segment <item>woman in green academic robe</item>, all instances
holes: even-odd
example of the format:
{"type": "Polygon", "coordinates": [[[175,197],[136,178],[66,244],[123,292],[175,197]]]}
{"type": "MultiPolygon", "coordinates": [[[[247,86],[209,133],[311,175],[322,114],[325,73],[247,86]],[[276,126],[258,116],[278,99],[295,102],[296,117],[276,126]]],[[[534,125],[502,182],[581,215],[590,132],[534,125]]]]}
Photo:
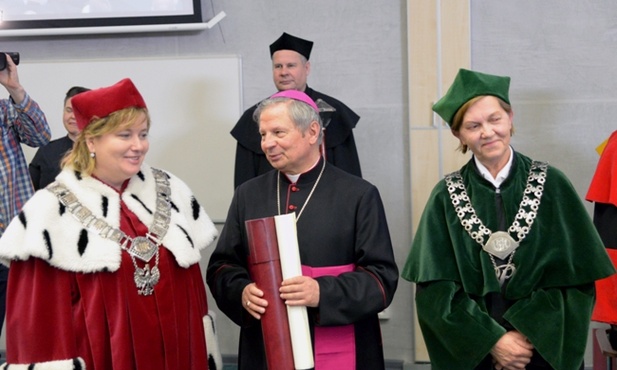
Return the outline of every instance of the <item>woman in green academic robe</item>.
{"type": "Polygon", "coordinates": [[[473,157],[460,170],[448,175],[434,187],[422,217],[401,277],[416,283],[416,305],[418,317],[433,369],[528,369],[582,369],[590,319],[595,297],[594,282],[615,272],[601,241],[576,191],[562,172],[546,163],[535,161],[516,151],[509,145],[513,130],[513,113],[508,96],[510,78],[461,69],[448,93],[432,107],[450,126],[452,133],[459,139],[461,152],[472,151],[473,157]]]}

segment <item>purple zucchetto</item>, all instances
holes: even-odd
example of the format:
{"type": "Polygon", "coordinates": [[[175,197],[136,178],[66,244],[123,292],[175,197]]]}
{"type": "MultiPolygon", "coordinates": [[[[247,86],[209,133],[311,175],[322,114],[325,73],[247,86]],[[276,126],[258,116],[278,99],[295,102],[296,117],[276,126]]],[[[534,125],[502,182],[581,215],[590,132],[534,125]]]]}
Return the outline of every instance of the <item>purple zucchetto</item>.
{"type": "Polygon", "coordinates": [[[314,109],[319,114],[319,109],[317,105],[308,95],[303,92],[295,90],[285,90],[276,93],[269,98],[282,98],[280,97],[288,98],[306,103],[314,109]]]}

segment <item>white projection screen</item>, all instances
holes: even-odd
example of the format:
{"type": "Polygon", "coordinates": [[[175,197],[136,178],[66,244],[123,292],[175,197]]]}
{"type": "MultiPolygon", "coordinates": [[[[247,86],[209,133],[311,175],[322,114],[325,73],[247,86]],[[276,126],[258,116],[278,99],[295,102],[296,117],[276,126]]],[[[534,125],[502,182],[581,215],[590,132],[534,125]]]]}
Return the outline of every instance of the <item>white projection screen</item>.
{"type": "Polygon", "coordinates": [[[97,33],[131,32],[199,29],[199,25],[203,25],[200,0],[0,0],[0,36],[14,36],[97,33]]]}

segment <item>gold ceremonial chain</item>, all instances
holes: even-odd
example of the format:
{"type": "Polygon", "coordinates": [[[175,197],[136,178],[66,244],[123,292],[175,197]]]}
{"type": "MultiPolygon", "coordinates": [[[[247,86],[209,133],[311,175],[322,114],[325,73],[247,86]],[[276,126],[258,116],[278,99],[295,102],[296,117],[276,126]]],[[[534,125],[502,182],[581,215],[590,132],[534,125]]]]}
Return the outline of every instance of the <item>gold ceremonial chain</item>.
{"type": "Polygon", "coordinates": [[[459,171],[456,171],[445,176],[445,180],[452,204],[463,227],[473,240],[479,243],[488,254],[494,267],[496,275],[501,285],[515,273],[516,269],[512,262],[514,254],[520,243],[528,234],[537,215],[543,193],[548,164],[544,162],[533,161],[529,173],[522,200],[512,225],[508,228],[508,232],[498,231],[494,233],[484,225],[478,217],[471,203],[459,171]],[[504,259],[509,255],[506,265],[497,266],[493,256],[504,259]],[[519,239],[514,239],[513,235],[519,239]]]}
{"type": "Polygon", "coordinates": [[[155,284],[160,280],[160,272],[158,268],[159,260],[159,247],[169,227],[171,211],[170,197],[171,193],[168,177],[163,171],[153,168],[152,169],[156,184],[157,199],[155,212],[153,216],[153,222],[146,236],[132,238],[119,229],[111,226],[104,220],[93,215],[91,211],[80,203],[75,195],[63,185],[57,182],[51,184],[46,188],[57,196],[59,200],[86,229],[115,242],[130,255],[135,269],[134,279],[139,295],[151,295],[155,284]],[[135,257],[145,262],[144,269],[138,267],[135,257]],[[148,262],[155,256],[155,264],[151,269],[148,262]],[[126,247],[130,244],[130,248],[126,247]]]}

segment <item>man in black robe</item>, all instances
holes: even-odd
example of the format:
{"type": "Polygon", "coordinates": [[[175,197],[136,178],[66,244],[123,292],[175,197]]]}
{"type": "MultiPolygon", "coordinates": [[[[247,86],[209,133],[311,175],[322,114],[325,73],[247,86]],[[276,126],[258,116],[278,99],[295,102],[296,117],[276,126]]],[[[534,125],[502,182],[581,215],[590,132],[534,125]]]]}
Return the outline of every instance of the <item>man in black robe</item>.
{"type": "Polygon", "coordinates": [[[240,327],[239,370],[267,370],[264,348],[264,341],[260,319],[268,309],[263,293],[251,278],[248,267],[248,243],[244,221],[295,212],[297,217],[297,235],[303,275],[283,280],[279,296],[288,306],[306,306],[315,352],[315,368],[343,370],[379,370],[385,368],[378,313],[390,304],[397,286],[398,274],[383,206],[378,190],[375,186],[336,167],[324,160],[320,148],[322,133],[317,105],[301,91],[287,90],[278,93],[261,103],[255,113],[263,139],[261,146],[274,170],[241,184],[235,192],[225,224],[207,270],[207,282],[219,308],[240,327]]]}
{"type": "Polygon", "coordinates": [[[61,138],[53,140],[38,150],[29,165],[29,170],[33,185],[35,191],[44,188],[49,184],[54,181],[55,177],[61,172],[60,164],[65,154],[71,149],[79,133],[72,107],[72,97],[82,92],[89,91],[90,89],[78,86],[73,86],[67,92],[64,99],[63,116],[63,124],[68,134],[61,138]]]}
{"type": "MultiPolygon", "coordinates": [[[[277,90],[282,91],[291,89],[305,92],[314,101],[321,107],[322,121],[327,133],[327,138],[324,143],[326,161],[352,174],[361,177],[361,169],[354,138],[352,131],[355,127],[360,117],[343,103],[336,99],[314,90],[307,85],[307,78],[310,72],[310,64],[309,59],[312,48],[313,42],[284,33],[270,47],[273,69],[273,79],[277,90]]],[[[245,111],[230,133],[237,141],[234,182],[236,188],[242,183],[272,169],[261,148],[257,124],[252,118],[257,105],[245,111]]]]}

